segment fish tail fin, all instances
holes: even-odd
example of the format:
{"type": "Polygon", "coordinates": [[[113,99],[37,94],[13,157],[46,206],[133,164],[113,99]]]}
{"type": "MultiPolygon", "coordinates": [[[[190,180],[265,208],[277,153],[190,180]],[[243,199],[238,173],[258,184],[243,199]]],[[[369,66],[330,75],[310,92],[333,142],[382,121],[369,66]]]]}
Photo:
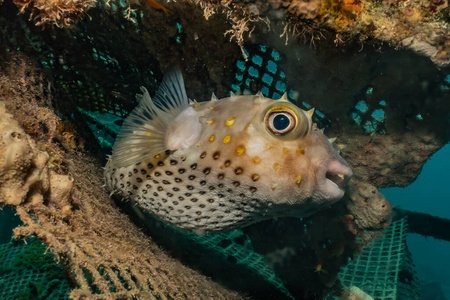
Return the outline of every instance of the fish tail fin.
{"type": "Polygon", "coordinates": [[[179,68],[173,68],[165,76],[153,99],[145,87],[141,87],[142,94],[135,95],[140,104],[127,116],[117,136],[113,149],[111,160],[115,168],[131,166],[167,150],[165,143],[165,135],[168,127],[172,120],[189,106],[183,79],[179,68]]]}

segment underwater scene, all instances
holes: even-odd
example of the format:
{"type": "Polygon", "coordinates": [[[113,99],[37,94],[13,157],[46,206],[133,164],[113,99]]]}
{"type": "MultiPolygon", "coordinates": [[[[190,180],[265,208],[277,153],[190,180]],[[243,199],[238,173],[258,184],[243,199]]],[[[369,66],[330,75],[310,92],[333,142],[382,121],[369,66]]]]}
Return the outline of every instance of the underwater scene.
{"type": "Polygon", "coordinates": [[[0,299],[361,299],[392,300],[399,299],[450,300],[450,6],[446,0],[13,0],[0,0],[0,299]]]}

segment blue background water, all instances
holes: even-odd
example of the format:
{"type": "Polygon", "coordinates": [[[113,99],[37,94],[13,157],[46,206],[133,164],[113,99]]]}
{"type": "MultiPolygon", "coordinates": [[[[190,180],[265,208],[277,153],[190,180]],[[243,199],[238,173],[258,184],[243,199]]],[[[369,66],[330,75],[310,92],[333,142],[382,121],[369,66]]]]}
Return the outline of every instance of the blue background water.
{"type": "MultiPolygon", "coordinates": [[[[397,188],[381,189],[381,192],[390,200],[393,205],[398,205],[403,208],[426,213],[441,217],[450,218],[450,178],[449,174],[450,166],[450,143],[435,154],[428,160],[416,181],[406,188],[397,188]]],[[[427,238],[414,234],[408,235],[407,243],[413,257],[422,287],[427,284],[436,283],[440,284],[446,299],[450,299],[450,242],[427,238]]]]}

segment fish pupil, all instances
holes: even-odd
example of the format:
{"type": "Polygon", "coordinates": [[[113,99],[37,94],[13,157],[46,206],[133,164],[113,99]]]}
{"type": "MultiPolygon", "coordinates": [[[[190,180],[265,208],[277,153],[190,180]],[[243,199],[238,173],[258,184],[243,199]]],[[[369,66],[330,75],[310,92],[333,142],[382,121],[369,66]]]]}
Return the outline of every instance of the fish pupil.
{"type": "Polygon", "coordinates": [[[279,114],[273,118],[273,127],[277,130],[281,131],[284,130],[289,127],[290,123],[290,119],[284,114],[279,114]]]}

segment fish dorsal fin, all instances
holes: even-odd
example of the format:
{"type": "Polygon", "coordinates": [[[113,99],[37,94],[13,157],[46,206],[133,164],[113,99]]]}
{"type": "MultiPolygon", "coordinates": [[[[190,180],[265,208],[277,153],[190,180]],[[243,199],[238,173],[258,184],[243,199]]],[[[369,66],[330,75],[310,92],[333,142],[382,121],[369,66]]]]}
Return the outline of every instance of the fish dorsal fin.
{"type": "Polygon", "coordinates": [[[166,132],[171,122],[184,111],[189,108],[184,82],[181,74],[180,69],[176,68],[169,71],[165,76],[153,99],[150,96],[146,88],[141,87],[142,95],[135,95],[140,104],[127,116],[117,136],[116,141],[113,147],[113,153],[111,159],[116,168],[126,167],[140,162],[169,149],[165,143],[166,137],[166,132]]]}

